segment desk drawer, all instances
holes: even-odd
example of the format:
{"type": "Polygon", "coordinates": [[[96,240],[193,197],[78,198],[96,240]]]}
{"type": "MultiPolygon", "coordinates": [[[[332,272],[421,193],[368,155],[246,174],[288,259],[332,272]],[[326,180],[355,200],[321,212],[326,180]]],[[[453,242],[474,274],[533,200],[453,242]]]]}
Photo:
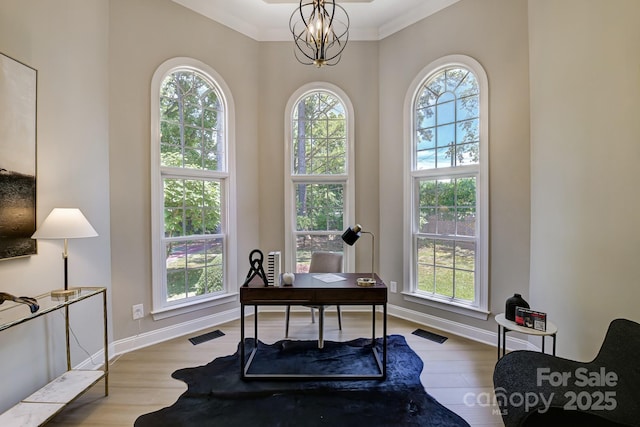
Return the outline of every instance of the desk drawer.
{"type": "Polygon", "coordinates": [[[383,304],[387,302],[387,287],[373,288],[307,288],[283,287],[272,287],[254,288],[244,287],[240,289],[240,301],[244,304],[270,305],[297,304],[361,304],[365,305],[372,304],[383,304]]]}

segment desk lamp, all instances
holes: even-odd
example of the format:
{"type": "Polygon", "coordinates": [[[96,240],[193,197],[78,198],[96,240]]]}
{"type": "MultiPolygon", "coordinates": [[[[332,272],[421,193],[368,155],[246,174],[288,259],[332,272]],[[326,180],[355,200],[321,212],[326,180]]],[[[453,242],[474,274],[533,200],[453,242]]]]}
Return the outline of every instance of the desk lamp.
{"type": "Polygon", "coordinates": [[[357,278],[357,282],[358,286],[366,286],[364,287],[374,286],[376,282],[374,270],[375,237],[373,233],[362,230],[361,224],[357,224],[353,227],[348,227],[342,235],[342,240],[349,245],[353,246],[358,239],[360,238],[362,233],[366,234],[370,234],[372,238],[371,263],[371,278],[357,278]]]}
{"type": "Polygon", "coordinates": [[[68,239],[95,237],[99,235],[78,208],[54,208],[41,225],[32,236],[33,239],[46,239],[53,240],[64,239],[64,249],[62,254],[64,262],[64,290],[55,290],[51,292],[51,297],[63,297],[73,295],[76,291],[68,288],[68,239]]]}

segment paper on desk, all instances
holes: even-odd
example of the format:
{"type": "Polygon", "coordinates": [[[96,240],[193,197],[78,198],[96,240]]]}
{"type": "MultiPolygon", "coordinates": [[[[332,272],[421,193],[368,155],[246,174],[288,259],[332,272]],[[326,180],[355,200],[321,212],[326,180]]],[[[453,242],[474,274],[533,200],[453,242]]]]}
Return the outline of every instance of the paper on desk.
{"type": "Polygon", "coordinates": [[[346,280],[344,277],[329,273],[325,273],[327,274],[321,274],[313,276],[315,278],[327,283],[335,282],[339,281],[346,280]]]}

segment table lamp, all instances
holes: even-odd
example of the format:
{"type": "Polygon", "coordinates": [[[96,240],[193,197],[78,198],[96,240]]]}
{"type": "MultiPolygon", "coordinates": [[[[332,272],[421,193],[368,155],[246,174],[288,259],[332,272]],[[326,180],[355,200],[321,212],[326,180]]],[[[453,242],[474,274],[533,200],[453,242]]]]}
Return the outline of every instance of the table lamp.
{"type": "Polygon", "coordinates": [[[360,238],[362,233],[371,235],[372,239],[371,260],[372,258],[371,267],[371,278],[357,278],[357,282],[358,286],[374,286],[376,282],[374,270],[375,237],[372,232],[364,231],[360,224],[356,224],[353,228],[349,226],[342,235],[342,240],[346,243],[351,246],[360,238]]]}
{"type": "Polygon", "coordinates": [[[55,290],[51,292],[51,297],[60,297],[72,295],[77,291],[68,288],[68,239],[95,237],[99,235],[78,208],[54,208],[41,225],[32,236],[33,239],[44,239],[53,240],[64,239],[64,249],[62,254],[64,262],[64,290],[55,290]]]}

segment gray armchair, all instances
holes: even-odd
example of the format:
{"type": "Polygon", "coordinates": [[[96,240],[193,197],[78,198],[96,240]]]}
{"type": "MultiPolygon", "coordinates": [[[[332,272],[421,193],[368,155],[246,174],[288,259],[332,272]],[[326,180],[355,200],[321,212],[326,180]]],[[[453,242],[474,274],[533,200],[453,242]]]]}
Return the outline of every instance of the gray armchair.
{"type": "MultiPolygon", "coordinates": [[[[342,272],[342,254],[337,252],[317,251],[312,253],[310,262],[309,273],[338,273],[342,272]]],[[[324,316],[324,309],[329,306],[322,305],[307,305],[311,310],[311,315],[312,323],[315,323],[315,314],[314,310],[319,310],[319,316],[324,316]]],[[[290,314],[290,305],[287,305],[286,310],[286,316],[285,337],[288,337],[290,314]]],[[[337,309],[339,329],[342,330],[342,320],[340,306],[336,306],[337,309]]],[[[320,336],[323,336],[323,331],[319,331],[320,336]]]]}
{"type": "Polygon", "coordinates": [[[640,426],[640,324],[626,319],[616,319],[611,322],[599,352],[593,361],[584,363],[532,351],[516,351],[509,353],[498,361],[495,367],[493,378],[496,397],[506,427],[527,426],[598,426],[602,427],[625,426],[640,426]]]}

